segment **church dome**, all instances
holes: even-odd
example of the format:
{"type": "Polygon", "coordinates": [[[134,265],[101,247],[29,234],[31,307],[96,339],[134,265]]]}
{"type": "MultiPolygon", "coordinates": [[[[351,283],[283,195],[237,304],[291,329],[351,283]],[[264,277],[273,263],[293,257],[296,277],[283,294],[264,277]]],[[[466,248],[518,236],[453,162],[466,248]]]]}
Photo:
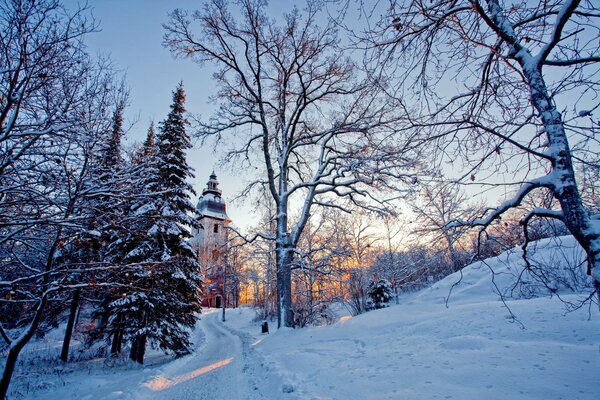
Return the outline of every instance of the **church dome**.
{"type": "Polygon", "coordinates": [[[214,218],[222,220],[229,220],[229,219],[226,213],[226,205],[221,196],[221,191],[218,187],[219,184],[214,170],[207,183],[207,187],[203,190],[202,195],[199,199],[197,206],[197,210],[200,215],[214,218]]]}

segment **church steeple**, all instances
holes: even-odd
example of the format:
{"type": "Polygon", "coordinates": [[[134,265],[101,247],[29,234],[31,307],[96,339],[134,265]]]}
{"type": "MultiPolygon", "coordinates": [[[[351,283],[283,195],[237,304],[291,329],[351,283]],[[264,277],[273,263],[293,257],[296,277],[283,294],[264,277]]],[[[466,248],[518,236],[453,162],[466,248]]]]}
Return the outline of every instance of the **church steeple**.
{"type": "Polygon", "coordinates": [[[218,219],[224,221],[229,221],[226,211],[226,205],[221,196],[222,192],[218,187],[219,185],[215,172],[213,171],[209,178],[206,188],[203,189],[202,194],[198,202],[197,209],[201,219],[207,217],[218,219]]]}
{"type": "Polygon", "coordinates": [[[207,187],[204,189],[202,194],[205,195],[209,193],[212,193],[221,196],[222,192],[218,187],[219,183],[217,179],[217,177],[214,171],[214,169],[211,175],[210,174],[209,180],[207,183],[207,187]]]}
{"type": "Polygon", "coordinates": [[[199,261],[202,268],[201,272],[205,277],[205,291],[202,305],[206,307],[219,307],[225,299],[223,292],[223,272],[228,259],[225,248],[229,235],[227,227],[231,222],[227,214],[225,201],[221,196],[222,192],[219,188],[219,183],[213,170],[197,204],[198,220],[198,225],[192,232],[193,237],[190,242],[197,251],[199,261]]]}

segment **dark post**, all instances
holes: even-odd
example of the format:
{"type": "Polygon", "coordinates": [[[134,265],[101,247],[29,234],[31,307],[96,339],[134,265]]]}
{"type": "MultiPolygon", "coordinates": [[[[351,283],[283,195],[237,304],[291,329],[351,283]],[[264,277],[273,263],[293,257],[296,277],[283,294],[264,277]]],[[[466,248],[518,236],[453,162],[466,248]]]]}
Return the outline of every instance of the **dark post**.
{"type": "Polygon", "coordinates": [[[268,323],[267,321],[263,321],[261,328],[262,328],[262,332],[263,334],[266,333],[268,334],[269,332],[268,323]]]}

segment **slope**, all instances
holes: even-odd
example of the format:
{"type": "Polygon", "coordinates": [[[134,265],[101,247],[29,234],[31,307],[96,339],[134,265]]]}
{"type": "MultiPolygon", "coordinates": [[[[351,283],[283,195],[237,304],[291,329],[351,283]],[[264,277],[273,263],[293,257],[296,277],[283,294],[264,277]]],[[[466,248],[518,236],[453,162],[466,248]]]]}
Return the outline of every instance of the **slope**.
{"type": "MultiPolygon", "coordinates": [[[[403,296],[400,305],[354,317],[344,317],[334,325],[300,330],[281,330],[273,335],[258,337],[256,347],[269,361],[269,366],[279,370],[287,384],[302,398],[325,399],[545,399],[596,399],[600,390],[597,372],[600,368],[600,316],[596,308],[583,307],[572,312],[565,312],[566,306],[579,304],[587,292],[580,294],[569,289],[569,278],[549,289],[532,281],[530,274],[521,274],[523,263],[520,250],[516,249],[492,259],[474,264],[453,275],[418,293],[403,296]],[[514,279],[520,275],[524,283],[515,286],[514,279]],[[512,295],[501,302],[499,293],[512,295]],[[446,301],[451,287],[453,291],[447,306],[446,301]],[[547,293],[561,294],[561,300],[555,294],[550,298],[547,293]]],[[[557,264],[570,256],[573,268],[563,263],[565,271],[583,267],[579,263],[580,252],[569,238],[540,241],[536,244],[535,265],[540,268],[545,263],[557,264]]],[[[250,323],[251,313],[239,313],[236,329],[259,330],[250,323]]]]}

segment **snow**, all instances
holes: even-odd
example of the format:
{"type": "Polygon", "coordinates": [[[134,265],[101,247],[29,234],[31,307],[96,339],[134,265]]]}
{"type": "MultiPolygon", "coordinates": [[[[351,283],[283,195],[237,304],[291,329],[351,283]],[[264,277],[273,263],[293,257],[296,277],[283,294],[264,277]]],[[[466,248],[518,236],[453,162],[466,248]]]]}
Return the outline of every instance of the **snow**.
{"type": "Polygon", "coordinates": [[[581,117],[592,116],[592,111],[590,110],[581,110],[580,112],[579,110],[578,116],[581,117]]]}
{"type": "MultiPolygon", "coordinates": [[[[220,312],[210,311],[203,317],[194,333],[195,354],[174,360],[151,351],[143,368],[126,362],[110,365],[98,360],[81,363],[59,364],[64,372],[58,373],[42,361],[30,363],[34,353],[50,353],[41,340],[25,350],[29,353],[19,367],[14,398],[75,399],[186,399],[190,398],[225,399],[496,399],[596,399],[600,390],[597,372],[600,368],[600,315],[595,307],[565,312],[565,301],[575,305],[589,290],[585,284],[574,292],[566,286],[554,288],[554,292],[513,290],[513,278],[523,264],[519,248],[470,266],[424,290],[400,297],[401,304],[353,317],[344,314],[334,325],[301,329],[275,329],[275,322],[269,321],[272,334],[261,334],[261,321],[256,320],[254,311],[247,308],[226,311],[226,323],[220,322],[220,312]],[[47,375],[36,376],[41,365],[46,365],[47,375]],[[501,302],[500,293],[514,295],[501,302]]],[[[529,250],[536,248],[533,265],[562,259],[577,263],[582,255],[571,237],[535,242],[529,250]]],[[[57,349],[59,345],[44,344],[57,349]]]]}
{"type": "Polygon", "coordinates": [[[587,294],[593,288],[592,281],[585,275],[586,265],[583,261],[586,255],[571,235],[553,238],[545,239],[531,243],[528,247],[528,257],[532,266],[532,272],[524,271],[525,263],[522,258],[522,251],[520,247],[503,253],[499,256],[475,263],[463,269],[462,274],[458,272],[422,291],[416,297],[422,297],[424,301],[432,301],[443,304],[449,296],[451,302],[498,301],[503,297],[511,299],[528,298],[555,293],[565,295],[582,292],[587,294]],[[552,290],[541,285],[534,273],[542,268],[552,290]]]}
{"type": "Polygon", "coordinates": [[[12,398],[56,400],[133,399],[201,399],[211,400],[228,399],[279,399],[283,394],[279,377],[261,367],[262,361],[260,355],[252,354],[250,338],[242,333],[234,334],[220,322],[220,310],[207,310],[198,323],[192,338],[196,347],[195,354],[175,359],[150,349],[143,367],[127,360],[125,354],[120,358],[106,361],[102,358],[65,364],[58,360],[61,332],[57,331],[31,345],[19,366],[12,387],[12,398]]]}
{"type": "MultiPolygon", "coordinates": [[[[576,304],[582,296],[563,288],[557,290],[562,296],[527,298],[519,295],[502,303],[499,293],[509,293],[513,285],[514,275],[522,264],[520,250],[515,249],[498,257],[466,267],[460,280],[460,273],[452,275],[423,291],[401,297],[401,304],[355,317],[343,316],[335,325],[297,330],[281,330],[272,335],[260,336],[258,323],[252,323],[252,314],[248,311],[245,320],[228,315],[229,324],[238,324],[237,329],[251,330],[256,340],[256,348],[267,360],[270,367],[278,370],[285,382],[293,386],[300,398],[333,399],[596,399],[600,389],[597,373],[600,363],[600,319],[597,309],[583,308],[566,314],[564,301],[576,304]],[[447,309],[445,301],[452,286],[453,290],[447,309]],[[494,286],[490,267],[496,272],[494,286]]],[[[575,260],[583,255],[571,237],[532,243],[537,249],[534,259],[540,262],[567,256],[575,260]]]]}
{"type": "Polygon", "coordinates": [[[135,211],[134,215],[140,216],[141,215],[145,215],[156,210],[156,206],[154,203],[150,202],[145,204],[140,207],[135,211]]]}

